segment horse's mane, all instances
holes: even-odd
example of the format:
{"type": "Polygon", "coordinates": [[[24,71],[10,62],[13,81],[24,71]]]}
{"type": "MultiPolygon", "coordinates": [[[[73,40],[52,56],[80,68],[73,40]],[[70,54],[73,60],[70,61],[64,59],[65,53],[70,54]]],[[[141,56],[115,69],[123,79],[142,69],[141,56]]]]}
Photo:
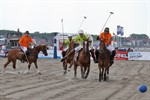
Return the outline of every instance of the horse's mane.
{"type": "Polygon", "coordinates": [[[31,53],[31,55],[39,55],[37,54],[39,53],[44,46],[46,48],[48,46],[44,45],[38,45],[34,47],[35,48],[30,49],[31,53]]]}
{"type": "MultiPolygon", "coordinates": [[[[100,58],[104,59],[105,58],[110,58],[110,52],[106,47],[104,43],[103,51],[102,53],[100,49],[99,52],[99,54],[100,58]]],[[[104,42],[104,41],[100,39],[100,43],[103,42],[104,42]]],[[[100,44],[99,45],[100,47],[100,44]]]]}

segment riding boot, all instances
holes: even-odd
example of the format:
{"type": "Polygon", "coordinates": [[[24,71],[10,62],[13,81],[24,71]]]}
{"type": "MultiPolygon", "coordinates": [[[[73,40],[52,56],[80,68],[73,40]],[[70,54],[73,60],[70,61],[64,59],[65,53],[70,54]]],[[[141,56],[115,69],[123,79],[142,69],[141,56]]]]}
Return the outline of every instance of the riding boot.
{"type": "Polygon", "coordinates": [[[25,54],[23,54],[21,58],[21,62],[24,63],[25,61],[25,54]]]}
{"type": "Polygon", "coordinates": [[[65,55],[66,56],[62,58],[61,61],[62,62],[69,56],[73,53],[74,53],[74,49],[73,48],[70,52],[65,55]]]}
{"type": "Polygon", "coordinates": [[[91,49],[90,52],[92,57],[94,61],[95,63],[96,61],[96,59],[94,55],[94,49],[91,49]]]}
{"type": "Polygon", "coordinates": [[[117,51],[113,50],[110,57],[110,66],[114,63],[114,59],[116,52],[117,51]]]}
{"type": "Polygon", "coordinates": [[[30,51],[29,47],[26,52],[26,56],[29,56],[30,52],[30,51]]]}
{"type": "Polygon", "coordinates": [[[95,52],[96,58],[95,63],[99,63],[98,62],[99,50],[96,50],[95,52]]]}

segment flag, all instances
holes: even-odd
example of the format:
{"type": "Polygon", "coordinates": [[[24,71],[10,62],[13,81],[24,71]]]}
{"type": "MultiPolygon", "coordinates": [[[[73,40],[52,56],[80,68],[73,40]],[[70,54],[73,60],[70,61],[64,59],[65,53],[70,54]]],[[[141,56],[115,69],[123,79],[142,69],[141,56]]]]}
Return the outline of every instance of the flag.
{"type": "Polygon", "coordinates": [[[117,28],[117,35],[121,34],[120,33],[120,25],[118,25],[117,28]]]}
{"type": "Polygon", "coordinates": [[[125,35],[124,34],[124,28],[122,27],[121,26],[120,31],[121,36],[125,35]]]}
{"type": "Polygon", "coordinates": [[[118,25],[117,28],[117,35],[121,34],[119,35],[123,36],[124,34],[124,28],[122,26],[118,25]]]}

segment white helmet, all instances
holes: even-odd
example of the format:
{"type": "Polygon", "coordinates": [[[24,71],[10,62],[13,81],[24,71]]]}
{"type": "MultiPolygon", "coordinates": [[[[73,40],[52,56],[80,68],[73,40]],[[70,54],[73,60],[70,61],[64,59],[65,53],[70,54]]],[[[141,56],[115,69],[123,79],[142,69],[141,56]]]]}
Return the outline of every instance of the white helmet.
{"type": "Polygon", "coordinates": [[[84,34],[84,31],[83,30],[79,30],[78,33],[80,34],[84,34]]]}

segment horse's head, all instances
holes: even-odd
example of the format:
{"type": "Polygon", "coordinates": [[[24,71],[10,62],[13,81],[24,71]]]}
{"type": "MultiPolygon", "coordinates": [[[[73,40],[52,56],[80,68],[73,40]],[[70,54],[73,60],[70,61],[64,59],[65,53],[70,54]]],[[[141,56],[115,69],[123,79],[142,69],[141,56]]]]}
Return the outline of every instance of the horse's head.
{"type": "Polygon", "coordinates": [[[75,42],[73,41],[71,41],[69,45],[70,50],[71,49],[75,48],[75,44],[74,46],[75,42]]]}
{"type": "Polygon", "coordinates": [[[39,49],[39,51],[43,51],[42,52],[46,57],[48,55],[47,51],[48,49],[47,45],[38,45],[40,46],[35,47],[39,49]]]}
{"type": "Polygon", "coordinates": [[[100,53],[103,53],[106,47],[105,48],[105,44],[103,40],[101,38],[100,40],[99,46],[100,48],[100,53]]]}
{"type": "Polygon", "coordinates": [[[85,40],[84,42],[83,40],[83,48],[84,52],[89,52],[89,40],[85,40]]]}
{"type": "Polygon", "coordinates": [[[69,48],[72,49],[73,49],[79,45],[79,44],[75,42],[72,40],[69,45],[69,48]]]}

